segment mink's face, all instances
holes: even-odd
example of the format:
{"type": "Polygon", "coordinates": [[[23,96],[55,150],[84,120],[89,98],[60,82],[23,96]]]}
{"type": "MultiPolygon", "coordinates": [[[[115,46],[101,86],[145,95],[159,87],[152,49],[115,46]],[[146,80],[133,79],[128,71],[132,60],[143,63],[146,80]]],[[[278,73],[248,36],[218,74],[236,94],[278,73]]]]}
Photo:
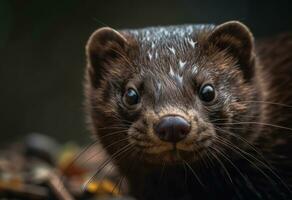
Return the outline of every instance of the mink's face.
{"type": "Polygon", "coordinates": [[[254,89],[251,85],[252,77],[250,68],[252,64],[251,53],[241,51],[252,51],[252,42],[245,41],[250,35],[244,26],[240,24],[227,24],[217,28],[209,27],[181,27],[157,28],[134,31],[124,31],[119,33],[111,29],[105,28],[97,31],[91,38],[87,47],[89,62],[86,74],[86,94],[89,114],[94,131],[107,151],[118,160],[121,154],[132,160],[138,159],[149,163],[161,164],[166,163],[171,164],[181,162],[195,162],[207,154],[216,151],[226,151],[228,143],[236,144],[239,136],[248,140],[250,136],[243,134],[241,129],[236,131],[236,137],[231,125],[246,117],[250,109],[247,102],[253,100],[254,89]],[[234,27],[233,33],[224,32],[225,26],[234,27]],[[225,50],[226,42],[228,47],[231,51],[225,50]],[[244,43],[240,43],[243,39],[244,43]]]}

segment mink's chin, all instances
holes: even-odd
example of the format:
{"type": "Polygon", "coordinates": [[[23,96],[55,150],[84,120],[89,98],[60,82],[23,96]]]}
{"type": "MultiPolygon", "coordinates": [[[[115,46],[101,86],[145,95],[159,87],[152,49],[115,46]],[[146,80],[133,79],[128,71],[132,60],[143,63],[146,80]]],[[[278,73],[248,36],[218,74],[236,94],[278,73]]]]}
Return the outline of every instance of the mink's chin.
{"type": "Polygon", "coordinates": [[[145,161],[150,163],[157,164],[171,164],[169,165],[176,164],[180,164],[186,162],[194,162],[198,160],[203,154],[203,149],[202,149],[199,151],[187,151],[179,149],[174,146],[173,147],[166,150],[158,153],[154,153],[153,151],[148,151],[152,153],[149,153],[145,152],[143,157],[145,161]]]}

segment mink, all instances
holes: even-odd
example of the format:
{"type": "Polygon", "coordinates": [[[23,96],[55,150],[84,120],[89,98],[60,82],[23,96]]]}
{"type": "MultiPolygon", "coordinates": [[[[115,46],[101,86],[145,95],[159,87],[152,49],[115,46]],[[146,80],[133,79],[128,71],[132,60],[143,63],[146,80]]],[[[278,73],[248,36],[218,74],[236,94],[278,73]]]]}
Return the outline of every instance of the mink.
{"type": "Polygon", "coordinates": [[[232,21],[217,25],[184,25],[124,30],[115,30],[108,27],[100,28],[91,35],[86,46],[87,65],[85,71],[85,79],[84,86],[86,115],[91,132],[96,136],[111,160],[128,182],[130,194],[139,200],[150,200],[225,199],[239,200],[252,199],[292,199],[292,142],[292,34],[283,34],[277,37],[264,40],[255,40],[248,27],[237,21],[232,21]]]}

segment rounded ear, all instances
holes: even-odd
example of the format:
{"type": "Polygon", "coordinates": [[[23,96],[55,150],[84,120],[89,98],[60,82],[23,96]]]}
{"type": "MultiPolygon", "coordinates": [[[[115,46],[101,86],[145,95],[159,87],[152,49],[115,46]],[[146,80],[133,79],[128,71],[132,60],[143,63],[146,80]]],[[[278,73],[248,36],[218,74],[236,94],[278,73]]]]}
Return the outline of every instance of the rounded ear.
{"type": "Polygon", "coordinates": [[[216,47],[220,50],[224,50],[225,51],[236,59],[237,59],[239,67],[242,69],[246,78],[250,78],[253,76],[254,58],[254,39],[252,34],[248,28],[243,24],[237,21],[231,21],[222,24],[218,26],[213,30],[208,39],[210,43],[216,47]]]}
{"type": "Polygon", "coordinates": [[[97,86],[99,81],[104,73],[104,72],[109,69],[105,69],[111,67],[109,63],[114,63],[119,58],[126,56],[127,52],[128,43],[126,38],[122,34],[117,31],[113,29],[108,27],[104,27],[97,30],[91,35],[88,41],[86,46],[87,64],[88,75],[95,87],[97,86]]]}

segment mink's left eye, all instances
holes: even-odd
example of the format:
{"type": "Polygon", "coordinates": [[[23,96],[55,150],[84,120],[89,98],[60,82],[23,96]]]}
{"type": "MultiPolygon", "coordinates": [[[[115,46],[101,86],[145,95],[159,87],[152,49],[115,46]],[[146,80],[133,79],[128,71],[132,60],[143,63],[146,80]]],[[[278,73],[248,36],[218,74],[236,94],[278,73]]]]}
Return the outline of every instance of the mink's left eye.
{"type": "Polygon", "coordinates": [[[124,95],[124,99],[123,97],[124,102],[126,105],[126,106],[130,107],[134,106],[140,102],[140,98],[138,93],[135,89],[131,88],[127,89],[127,90],[124,95]]]}
{"type": "Polygon", "coordinates": [[[209,102],[213,101],[215,98],[215,90],[213,86],[209,84],[205,84],[207,85],[203,85],[200,89],[199,94],[200,99],[203,101],[208,103],[209,102]]]}

